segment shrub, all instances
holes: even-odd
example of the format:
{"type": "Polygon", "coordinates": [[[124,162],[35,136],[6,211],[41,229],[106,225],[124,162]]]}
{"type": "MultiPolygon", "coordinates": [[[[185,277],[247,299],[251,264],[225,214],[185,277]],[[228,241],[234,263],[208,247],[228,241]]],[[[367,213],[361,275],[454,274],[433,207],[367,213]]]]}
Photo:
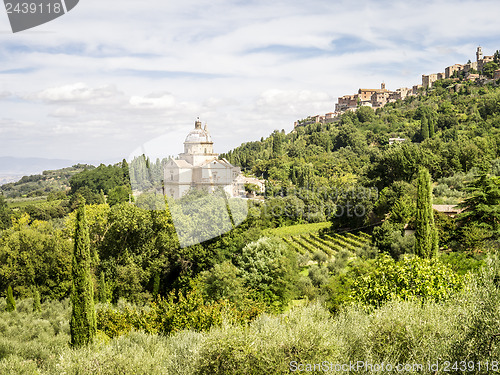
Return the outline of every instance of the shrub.
{"type": "Polygon", "coordinates": [[[353,282],[352,293],[353,300],[367,305],[378,306],[392,299],[412,299],[433,300],[437,301],[446,299],[463,286],[463,278],[437,260],[422,259],[417,257],[407,258],[397,262],[385,255],[383,255],[377,259],[374,271],[364,276],[358,278],[353,282]]]}
{"type": "Polygon", "coordinates": [[[11,312],[16,310],[16,306],[15,301],[13,295],[12,287],[9,284],[7,291],[7,298],[6,311],[11,312]]]}
{"type": "Polygon", "coordinates": [[[334,362],[338,355],[340,348],[331,326],[331,320],[327,311],[318,305],[313,305],[308,307],[293,309],[283,315],[277,316],[263,315],[247,327],[242,327],[226,325],[211,331],[204,341],[199,353],[195,374],[288,374],[290,370],[290,362],[295,361],[299,363],[316,363],[330,360],[334,362]]]}

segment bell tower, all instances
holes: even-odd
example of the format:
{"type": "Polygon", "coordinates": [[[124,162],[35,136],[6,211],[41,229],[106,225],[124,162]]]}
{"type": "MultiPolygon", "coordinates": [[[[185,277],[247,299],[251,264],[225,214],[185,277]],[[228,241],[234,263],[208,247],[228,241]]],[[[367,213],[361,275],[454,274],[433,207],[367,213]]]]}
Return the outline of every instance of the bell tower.
{"type": "Polygon", "coordinates": [[[477,63],[478,62],[483,59],[483,55],[482,48],[481,46],[478,46],[476,54],[477,63]]]}

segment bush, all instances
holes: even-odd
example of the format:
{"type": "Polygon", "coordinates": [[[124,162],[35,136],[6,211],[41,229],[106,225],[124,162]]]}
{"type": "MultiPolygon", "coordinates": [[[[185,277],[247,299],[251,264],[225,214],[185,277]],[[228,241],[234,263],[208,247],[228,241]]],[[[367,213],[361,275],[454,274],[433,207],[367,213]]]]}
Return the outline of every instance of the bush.
{"type": "Polygon", "coordinates": [[[316,363],[324,361],[335,361],[341,348],[331,327],[331,320],[327,311],[316,304],[310,307],[294,309],[280,316],[273,316],[263,315],[247,327],[238,327],[227,325],[214,330],[207,336],[199,353],[195,374],[288,374],[290,370],[290,362],[295,361],[299,363],[316,363]]]}
{"type": "Polygon", "coordinates": [[[351,295],[354,301],[373,306],[378,306],[390,300],[397,299],[407,300],[412,299],[441,301],[448,298],[455,292],[462,288],[465,279],[437,260],[422,259],[417,257],[403,259],[398,262],[387,256],[383,255],[377,259],[374,271],[354,280],[351,295]]]}
{"type": "Polygon", "coordinates": [[[282,241],[276,238],[263,237],[256,241],[250,243],[243,248],[241,256],[238,258],[237,265],[241,272],[241,276],[244,281],[244,285],[255,292],[256,299],[260,299],[279,309],[285,308],[291,298],[298,269],[297,260],[294,252],[290,251],[282,241]]]}
{"type": "Polygon", "coordinates": [[[7,312],[11,312],[16,310],[16,306],[15,301],[13,295],[12,287],[9,284],[7,291],[7,297],[6,310],[7,312]]]}
{"type": "Polygon", "coordinates": [[[108,304],[102,305],[97,309],[97,328],[111,338],[126,334],[133,330],[137,330],[152,334],[159,333],[166,335],[186,329],[198,331],[206,331],[215,326],[220,326],[225,319],[236,324],[246,324],[265,311],[264,304],[243,298],[234,303],[226,300],[219,300],[215,301],[205,300],[202,291],[196,288],[185,294],[181,292],[172,292],[165,298],[160,297],[155,301],[144,307],[138,307],[120,300],[118,306],[114,307],[108,304]]]}

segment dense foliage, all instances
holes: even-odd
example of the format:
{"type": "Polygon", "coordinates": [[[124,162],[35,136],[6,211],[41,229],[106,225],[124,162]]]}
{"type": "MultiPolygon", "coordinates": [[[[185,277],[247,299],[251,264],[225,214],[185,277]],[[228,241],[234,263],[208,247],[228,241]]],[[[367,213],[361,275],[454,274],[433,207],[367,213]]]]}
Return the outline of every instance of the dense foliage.
{"type": "MultiPolygon", "coordinates": [[[[459,362],[467,358],[469,373],[490,374],[492,368],[478,367],[478,363],[489,363],[500,355],[500,348],[494,340],[498,332],[498,310],[500,306],[500,289],[495,281],[499,274],[498,261],[491,258],[487,266],[477,275],[466,282],[466,287],[445,301],[398,300],[389,302],[377,309],[367,311],[351,305],[334,316],[318,304],[293,308],[285,313],[277,315],[263,314],[245,326],[228,321],[204,331],[183,330],[167,336],[148,333],[145,323],[138,332],[124,326],[125,335],[112,334],[137,317],[134,306],[119,306],[120,315],[109,315],[107,305],[98,305],[98,311],[102,312],[101,326],[114,338],[99,332],[97,341],[88,348],[68,349],[70,307],[67,300],[42,303],[40,314],[31,312],[31,299],[19,301],[17,314],[4,312],[5,300],[0,298],[0,373],[31,374],[124,374],[288,374],[295,365],[330,363],[343,365],[351,362],[403,364],[422,364],[421,374],[434,374],[435,370],[426,366],[429,361],[444,366],[444,361],[459,362]]],[[[377,374],[381,372],[369,369],[362,373],[377,374]]]]}
{"type": "MultiPolygon", "coordinates": [[[[427,91],[375,110],[365,107],[344,114],[334,123],[299,126],[291,133],[275,131],[268,138],[245,144],[223,156],[249,173],[266,178],[266,196],[237,205],[218,194],[205,201],[202,192],[194,190],[178,201],[165,200],[160,190],[164,160],[151,161],[144,156],[114,165],[90,167],[67,176],[67,186],[46,196],[19,198],[22,185],[31,192],[42,178],[30,177],[6,190],[7,200],[0,194],[0,295],[15,303],[18,311],[4,312],[8,304],[1,301],[0,340],[0,372],[35,373],[288,373],[290,361],[330,361],[426,362],[435,358],[484,360],[499,353],[494,341],[498,331],[498,265],[494,253],[499,248],[500,198],[500,89],[495,83],[484,86],[467,81],[443,80],[427,91]],[[70,308],[65,300],[73,294],[72,311],[79,306],[74,297],[86,292],[99,298],[95,319],[98,330],[95,343],[85,348],[66,349],[70,332],[70,308]],[[437,213],[431,203],[460,207],[464,212],[437,213]],[[79,195],[84,196],[88,204],[76,211],[79,195]],[[148,191],[134,199],[130,188],[148,191]],[[393,136],[407,139],[402,143],[388,144],[393,136]],[[197,233],[204,239],[185,243],[197,233]],[[24,324],[28,334],[19,333],[24,324]],[[47,351],[43,343],[54,345],[47,351]]],[[[78,315],[91,317],[94,310],[89,303],[78,315]]]]}

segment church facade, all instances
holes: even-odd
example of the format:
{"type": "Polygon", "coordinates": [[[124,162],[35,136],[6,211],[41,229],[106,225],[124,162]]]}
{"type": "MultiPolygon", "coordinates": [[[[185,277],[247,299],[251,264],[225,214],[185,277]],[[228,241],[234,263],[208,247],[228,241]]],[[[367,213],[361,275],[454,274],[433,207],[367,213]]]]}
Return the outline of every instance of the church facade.
{"type": "Polygon", "coordinates": [[[213,192],[221,188],[231,197],[239,197],[244,195],[244,187],[241,181],[241,169],[232,165],[225,159],[219,159],[217,154],[213,152],[213,142],[206,126],[202,128],[202,123],[198,119],[195,123],[195,128],[187,136],[184,143],[184,152],[180,154],[177,159],[171,159],[165,164],[164,171],[164,191],[167,196],[177,199],[181,197],[191,188],[201,189],[209,192],[213,192]]]}

